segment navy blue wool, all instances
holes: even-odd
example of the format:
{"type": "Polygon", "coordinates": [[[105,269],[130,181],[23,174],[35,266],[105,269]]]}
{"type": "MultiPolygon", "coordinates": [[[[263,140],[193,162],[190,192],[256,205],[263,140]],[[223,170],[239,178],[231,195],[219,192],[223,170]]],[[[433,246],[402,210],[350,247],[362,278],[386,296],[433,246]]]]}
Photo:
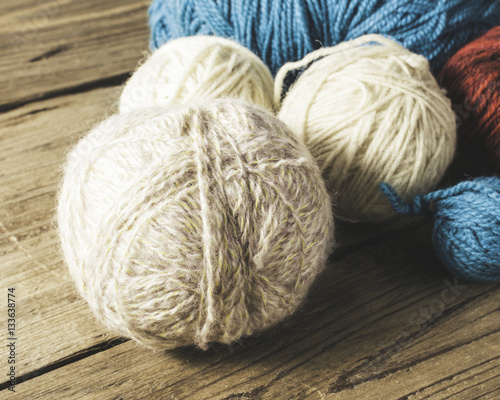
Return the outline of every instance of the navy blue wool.
{"type": "Polygon", "coordinates": [[[433,215],[434,223],[432,240],[436,253],[448,269],[456,276],[466,280],[480,282],[488,282],[500,280],[500,177],[483,177],[470,181],[462,182],[453,187],[421,196],[416,196],[410,204],[401,199],[390,185],[383,183],[379,187],[387,197],[396,212],[413,216],[429,214],[433,215]]]}
{"type": "Polygon", "coordinates": [[[151,29],[151,46],[153,50],[172,39],[185,36],[200,35],[215,35],[233,39],[250,49],[263,59],[274,75],[284,63],[298,60],[315,49],[330,46],[371,33],[382,34],[400,43],[411,51],[425,56],[430,62],[433,72],[437,74],[447,60],[460,48],[500,22],[500,0],[281,0],[154,0],[149,9],[149,22],[151,29]]]}

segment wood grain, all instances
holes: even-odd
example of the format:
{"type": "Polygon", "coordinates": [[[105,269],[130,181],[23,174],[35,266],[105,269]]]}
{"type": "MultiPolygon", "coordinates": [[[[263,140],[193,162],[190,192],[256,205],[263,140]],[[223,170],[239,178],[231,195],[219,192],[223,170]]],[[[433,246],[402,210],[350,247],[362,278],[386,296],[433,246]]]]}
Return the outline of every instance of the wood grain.
{"type": "Polygon", "coordinates": [[[343,399],[404,398],[416,391],[421,398],[429,392],[448,395],[479,384],[490,390],[495,390],[500,373],[498,303],[500,296],[497,286],[471,285],[453,287],[452,279],[437,271],[421,270],[422,263],[435,263],[435,258],[421,238],[428,227],[423,226],[380,245],[376,244],[347,256],[331,267],[316,286],[304,308],[294,317],[267,333],[243,341],[232,348],[218,347],[204,353],[189,347],[157,356],[130,341],[53,371],[20,385],[29,398],[50,398],[60,392],[68,399],[117,398],[130,399],[199,398],[302,399],[327,397],[343,399]]]}
{"type": "MultiPolygon", "coordinates": [[[[54,218],[56,194],[65,153],[87,130],[115,110],[121,86],[147,50],[148,29],[146,12],[149,1],[26,0],[0,3],[0,269],[0,290],[16,287],[18,306],[18,383],[15,394],[8,392],[6,379],[0,380],[0,398],[27,399],[394,399],[499,399],[500,391],[500,285],[466,284],[454,281],[435,257],[430,242],[431,225],[421,219],[396,218],[382,225],[337,225],[337,246],[326,271],[312,289],[305,305],[293,317],[267,332],[240,341],[232,346],[215,346],[205,353],[188,347],[158,355],[105,331],[94,319],[84,301],[78,297],[60,254],[54,218]]],[[[0,335],[0,374],[6,373],[6,313],[2,312],[0,335]]]]}
{"type": "MultiPolygon", "coordinates": [[[[61,97],[29,105],[0,115],[0,146],[5,143],[1,148],[0,155],[1,162],[0,187],[9,188],[0,194],[0,265],[7,265],[0,278],[1,288],[16,287],[19,307],[19,324],[26,342],[22,347],[19,363],[20,374],[29,374],[42,366],[106,340],[108,335],[96,324],[84,302],[78,297],[61,258],[54,221],[55,197],[62,162],[67,148],[79,138],[106,109],[113,110],[113,103],[109,100],[117,96],[117,88],[96,90],[88,93],[61,97]],[[35,112],[41,108],[44,112],[35,112]]],[[[7,334],[2,328],[0,337],[4,340],[7,334]]],[[[5,350],[2,346],[1,358],[5,350]]]]}
{"type": "Polygon", "coordinates": [[[8,110],[30,102],[108,85],[116,85],[124,81],[135,68],[138,60],[148,49],[147,10],[148,0],[139,1],[135,0],[114,1],[88,0],[81,2],[70,0],[22,0],[17,2],[14,8],[10,2],[0,2],[0,52],[3,56],[0,60],[0,111],[8,110]]]}

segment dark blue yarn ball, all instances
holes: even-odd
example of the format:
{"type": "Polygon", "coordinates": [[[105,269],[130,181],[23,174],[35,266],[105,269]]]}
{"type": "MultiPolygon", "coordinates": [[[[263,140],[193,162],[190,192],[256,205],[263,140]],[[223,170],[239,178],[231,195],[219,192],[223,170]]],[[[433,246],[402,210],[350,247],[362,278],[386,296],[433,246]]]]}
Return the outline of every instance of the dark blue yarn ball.
{"type": "Polygon", "coordinates": [[[434,219],[433,236],[433,245],[438,256],[449,270],[456,276],[469,281],[488,282],[500,280],[500,177],[483,177],[470,181],[462,182],[451,188],[441,190],[422,196],[417,196],[410,204],[401,199],[388,184],[381,184],[381,189],[391,202],[394,209],[400,213],[412,215],[432,214],[434,219]]]}
{"type": "Polygon", "coordinates": [[[460,48],[500,22],[500,0],[281,0],[153,0],[149,10],[149,22],[151,29],[151,46],[153,50],[172,39],[185,36],[200,35],[215,35],[234,39],[250,49],[263,59],[274,75],[284,63],[298,60],[315,49],[334,45],[370,33],[382,34],[397,41],[410,50],[426,57],[430,62],[433,73],[437,74],[447,60],[460,48]]]}

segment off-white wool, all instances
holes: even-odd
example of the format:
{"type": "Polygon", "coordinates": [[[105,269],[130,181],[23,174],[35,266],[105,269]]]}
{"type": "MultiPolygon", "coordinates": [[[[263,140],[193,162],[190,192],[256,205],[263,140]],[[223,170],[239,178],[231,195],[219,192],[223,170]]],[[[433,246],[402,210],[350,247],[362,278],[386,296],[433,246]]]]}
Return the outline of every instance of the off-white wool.
{"type": "Polygon", "coordinates": [[[194,100],[229,97],[243,99],[271,110],[273,101],[273,86],[274,82],[269,70],[259,58],[249,50],[233,41],[215,36],[195,36],[176,39],[168,42],[158,49],[139,67],[126,84],[120,99],[120,113],[139,108],[154,106],[163,106],[171,104],[183,104],[194,100]]]}
{"type": "Polygon", "coordinates": [[[380,221],[395,214],[385,196],[377,189],[380,182],[388,182],[407,201],[415,195],[428,192],[439,182],[454,155],[456,138],[455,119],[451,104],[430,72],[428,61],[423,57],[412,53],[394,42],[379,35],[367,35],[334,47],[317,50],[298,62],[285,65],[276,75],[275,100],[280,109],[278,115],[307,146],[319,164],[328,187],[338,192],[334,214],[342,219],[358,221],[380,221]],[[289,72],[306,68],[287,93],[280,105],[284,79],[289,72]]]}
{"type": "Polygon", "coordinates": [[[310,285],[323,268],[333,244],[333,223],[330,200],[317,165],[304,145],[297,140],[287,127],[268,112],[242,101],[219,100],[208,103],[166,108],[150,108],[110,117],[85,136],[68,155],[58,205],[58,222],[63,252],[76,286],[100,320],[120,335],[132,338],[154,350],[193,344],[205,349],[210,342],[229,343],[243,336],[266,329],[293,313],[304,299],[310,285]]]}

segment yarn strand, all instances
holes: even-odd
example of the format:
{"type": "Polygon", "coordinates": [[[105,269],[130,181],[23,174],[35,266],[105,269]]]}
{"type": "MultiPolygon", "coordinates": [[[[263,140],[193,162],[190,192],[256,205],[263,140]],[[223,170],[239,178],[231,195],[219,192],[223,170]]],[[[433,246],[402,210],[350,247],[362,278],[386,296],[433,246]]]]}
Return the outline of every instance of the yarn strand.
{"type": "Polygon", "coordinates": [[[409,203],[403,200],[396,192],[392,186],[386,183],[381,183],[379,187],[389,201],[396,212],[412,216],[427,215],[432,216],[434,223],[432,238],[434,248],[438,256],[449,270],[455,275],[466,280],[481,282],[488,282],[500,280],[500,177],[482,177],[469,181],[464,181],[450,188],[443,189],[424,195],[417,196],[409,203]]]}
{"type": "Polygon", "coordinates": [[[497,25],[500,18],[500,2],[488,0],[422,0],[416,1],[398,0],[207,0],[153,0],[149,10],[149,21],[151,28],[151,49],[159,48],[165,42],[178,37],[209,34],[234,39],[261,57],[274,76],[283,64],[299,60],[309,53],[322,47],[329,47],[368,34],[381,34],[398,42],[411,51],[424,56],[429,60],[433,74],[438,74],[446,61],[457,50],[489,29],[497,25]]]}

